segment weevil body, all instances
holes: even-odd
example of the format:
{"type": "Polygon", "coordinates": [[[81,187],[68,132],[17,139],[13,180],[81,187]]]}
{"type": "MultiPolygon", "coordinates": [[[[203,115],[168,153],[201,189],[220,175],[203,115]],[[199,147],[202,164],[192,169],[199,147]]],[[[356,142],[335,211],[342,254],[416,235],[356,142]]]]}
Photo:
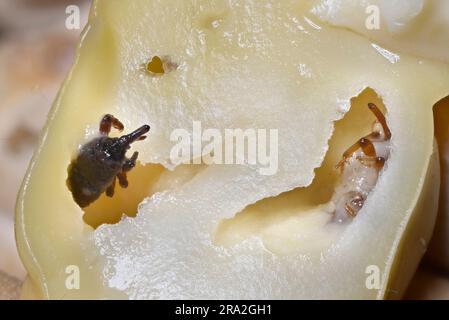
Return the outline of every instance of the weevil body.
{"type": "Polygon", "coordinates": [[[391,133],[384,116],[374,103],[369,103],[368,107],[376,117],[373,127],[372,133],[360,139],[345,151],[342,158],[336,167],[341,169],[341,174],[340,181],[332,198],[335,208],[334,216],[333,220],[339,222],[349,221],[356,216],[363,206],[369,194],[376,184],[380,173],[386,162],[389,156],[391,133]]]}
{"type": "Polygon", "coordinates": [[[70,164],[68,170],[68,174],[67,185],[72,194],[75,201],[80,207],[86,207],[99,198],[104,191],[106,195],[112,198],[117,178],[122,188],[126,188],[128,184],[126,173],[134,167],[139,153],[135,151],[131,158],[126,158],[126,153],[132,143],[136,141],[146,139],[145,135],[150,129],[149,125],[144,125],[131,133],[117,138],[111,138],[108,135],[112,127],[122,131],[124,127],[122,123],[112,115],[107,114],[102,119],[100,123],[100,136],[93,139],[85,144],[81,147],[77,156],[70,164]]]}

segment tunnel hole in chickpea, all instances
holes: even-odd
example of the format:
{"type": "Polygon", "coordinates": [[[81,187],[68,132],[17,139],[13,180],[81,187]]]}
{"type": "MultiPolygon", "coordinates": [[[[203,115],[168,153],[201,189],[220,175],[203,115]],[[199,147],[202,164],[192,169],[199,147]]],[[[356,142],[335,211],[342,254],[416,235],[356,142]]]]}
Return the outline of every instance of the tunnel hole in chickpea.
{"type": "MultiPolygon", "coordinates": [[[[272,238],[274,227],[290,220],[300,218],[315,208],[330,202],[340,178],[340,171],[336,169],[336,165],[342,158],[343,152],[358,139],[370,133],[375,118],[367,106],[368,102],[376,104],[381,111],[386,115],[386,109],[382,100],[373,89],[367,88],[358,95],[352,98],[350,110],[340,119],[334,122],[334,131],[331,138],[328,142],[329,148],[320,167],[315,169],[315,177],[311,185],[307,187],[299,187],[274,197],[263,199],[247,207],[242,211],[236,214],[233,218],[222,220],[217,227],[214,240],[217,245],[232,246],[254,236],[263,236],[269,233],[272,238]]],[[[293,239],[298,236],[293,229],[289,229],[290,234],[284,233],[277,236],[289,239],[293,239]]]]}
{"type": "Polygon", "coordinates": [[[148,164],[144,165],[137,161],[136,166],[129,172],[127,176],[129,184],[127,188],[121,188],[117,183],[113,197],[109,197],[104,193],[95,201],[85,208],[83,218],[84,222],[96,229],[100,224],[114,224],[120,221],[123,215],[131,217],[135,217],[138,211],[138,206],[146,197],[151,196],[154,192],[153,187],[165,170],[163,166],[156,164],[148,164]]]}
{"type": "Polygon", "coordinates": [[[173,170],[169,170],[158,164],[144,164],[137,162],[135,168],[128,172],[128,180],[129,184],[127,188],[121,188],[117,183],[113,197],[109,197],[104,193],[94,202],[84,209],[83,221],[94,229],[103,224],[114,224],[120,222],[123,216],[134,217],[137,215],[139,205],[145,199],[151,199],[151,196],[157,193],[178,188],[192,179],[208,166],[202,164],[198,165],[188,164],[183,164],[178,166],[173,170]]]}

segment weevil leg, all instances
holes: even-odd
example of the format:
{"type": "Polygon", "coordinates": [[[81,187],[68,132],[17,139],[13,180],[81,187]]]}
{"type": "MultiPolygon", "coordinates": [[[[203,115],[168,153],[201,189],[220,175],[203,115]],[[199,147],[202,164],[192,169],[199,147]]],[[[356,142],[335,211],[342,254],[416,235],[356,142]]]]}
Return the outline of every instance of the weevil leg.
{"type": "Polygon", "coordinates": [[[115,189],[116,179],[116,178],[115,176],[111,184],[106,190],[106,195],[109,197],[113,197],[115,189]]]}
{"type": "MultiPolygon", "coordinates": [[[[355,143],[346,150],[343,154],[342,160],[336,165],[336,169],[340,168],[343,170],[345,164],[350,157],[360,148],[361,148],[365,155],[369,157],[377,158],[375,149],[372,140],[378,139],[381,133],[375,131],[362,138],[355,143]]],[[[387,124],[386,119],[381,110],[373,103],[368,103],[368,108],[371,110],[382,127],[385,135],[385,140],[389,140],[391,137],[391,132],[387,124]]],[[[378,165],[382,162],[380,161],[377,165],[378,165]]]]}
{"type": "Polygon", "coordinates": [[[353,218],[356,216],[358,212],[363,206],[365,199],[362,194],[361,194],[357,192],[345,205],[345,210],[348,215],[353,218]]]}
{"type": "Polygon", "coordinates": [[[348,204],[345,205],[345,210],[348,216],[353,217],[355,217],[357,215],[352,207],[348,204]]]}
{"type": "Polygon", "coordinates": [[[128,186],[128,182],[126,172],[121,172],[117,174],[117,176],[119,183],[122,188],[127,188],[128,186]]]}
{"type": "Polygon", "coordinates": [[[371,140],[365,137],[359,140],[359,143],[360,147],[365,155],[369,157],[375,157],[376,155],[376,151],[374,145],[371,141],[371,140]]]}
{"type": "Polygon", "coordinates": [[[124,129],[124,125],[116,118],[112,115],[110,114],[106,114],[102,119],[100,123],[100,127],[99,129],[101,134],[107,135],[111,132],[111,127],[113,127],[121,131],[124,129]]]}
{"type": "Polygon", "coordinates": [[[346,162],[352,154],[358,150],[360,146],[359,143],[359,141],[358,141],[351,146],[343,153],[342,158],[338,164],[336,166],[337,170],[339,168],[343,169],[346,162]]]}
{"type": "Polygon", "coordinates": [[[122,172],[127,172],[131,170],[131,169],[135,167],[136,161],[138,157],[138,152],[134,152],[131,158],[130,159],[126,159],[122,167],[122,172]]]}
{"type": "Polygon", "coordinates": [[[385,136],[385,140],[389,140],[391,137],[391,132],[386,121],[386,119],[381,110],[373,103],[368,103],[368,107],[373,113],[374,114],[381,125],[383,129],[385,136]]]}
{"type": "Polygon", "coordinates": [[[375,133],[373,133],[369,135],[360,139],[346,150],[343,154],[342,159],[337,165],[336,168],[340,168],[343,169],[344,165],[347,161],[358,149],[362,149],[363,153],[368,157],[376,157],[376,151],[374,145],[369,138],[370,137],[375,133]]]}
{"type": "Polygon", "coordinates": [[[360,156],[356,158],[363,164],[366,166],[370,167],[374,167],[379,170],[382,169],[385,164],[385,160],[386,161],[384,157],[362,157],[360,156]]]}
{"type": "Polygon", "coordinates": [[[131,169],[135,167],[137,158],[138,158],[138,152],[134,152],[131,158],[124,161],[122,168],[122,172],[118,173],[117,176],[119,183],[122,188],[127,188],[128,186],[128,182],[126,172],[130,171],[131,169]]]}

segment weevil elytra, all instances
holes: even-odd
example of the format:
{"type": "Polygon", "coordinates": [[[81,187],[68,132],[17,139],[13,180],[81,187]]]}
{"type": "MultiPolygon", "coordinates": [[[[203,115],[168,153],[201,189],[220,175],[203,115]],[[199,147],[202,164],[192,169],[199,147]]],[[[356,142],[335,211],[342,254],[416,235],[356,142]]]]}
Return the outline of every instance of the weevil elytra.
{"type": "Polygon", "coordinates": [[[373,127],[372,132],[366,136],[359,139],[344,152],[341,161],[335,166],[341,170],[342,176],[332,199],[335,205],[334,220],[340,222],[346,221],[355,217],[363,206],[369,194],[376,184],[381,170],[384,166],[389,156],[390,146],[391,132],[387,124],[385,117],[379,108],[374,103],[369,103],[368,107],[376,118],[373,127]]]}
{"type": "Polygon", "coordinates": [[[150,125],[144,125],[129,134],[114,138],[108,136],[113,126],[121,132],[124,128],[123,124],[116,118],[110,114],[106,114],[101,120],[99,130],[101,135],[89,141],[81,147],[76,157],[69,166],[68,171],[67,185],[72,194],[75,201],[82,208],[87,206],[99,198],[104,191],[108,197],[113,197],[116,181],[118,178],[119,184],[122,188],[126,188],[128,184],[126,173],[134,167],[138,156],[138,152],[134,152],[131,158],[126,158],[126,153],[129,148],[131,143],[146,139],[145,135],[150,129],[150,125]]]}

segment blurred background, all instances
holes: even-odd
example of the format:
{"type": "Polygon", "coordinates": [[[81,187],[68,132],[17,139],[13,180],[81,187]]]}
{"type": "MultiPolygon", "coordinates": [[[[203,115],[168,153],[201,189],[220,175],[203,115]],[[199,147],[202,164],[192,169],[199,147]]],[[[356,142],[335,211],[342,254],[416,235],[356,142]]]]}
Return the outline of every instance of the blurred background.
{"type": "MultiPolygon", "coordinates": [[[[40,132],[45,123],[47,114],[58,91],[74,60],[76,48],[82,29],[86,22],[89,10],[90,0],[0,0],[0,299],[18,299],[20,284],[26,275],[17,253],[15,244],[13,219],[16,196],[39,137],[40,132]],[[76,5],[80,10],[80,29],[66,29],[66,20],[69,15],[66,11],[68,5],[76,5]]],[[[449,279],[448,275],[433,269],[423,263],[417,273],[406,295],[410,299],[449,299],[449,279]]]]}
{"type": "Polygon", "coordinates": [[[0,0],[0,299],[16,298],[18,294],[17,284],[24,280],[26,273],[17,254],[14,237],[13,220],[16,196],[39,137],[40,132],[45,123],[47,114],[58,91],[74,60],[76,48],[83,28],[87,20],[90,1],[84,0],[0,0]],[[66,20],[71,12],[65,13],[68,5],[77,5],[80,13],[80,28],[66,28],[66,20]]]}

